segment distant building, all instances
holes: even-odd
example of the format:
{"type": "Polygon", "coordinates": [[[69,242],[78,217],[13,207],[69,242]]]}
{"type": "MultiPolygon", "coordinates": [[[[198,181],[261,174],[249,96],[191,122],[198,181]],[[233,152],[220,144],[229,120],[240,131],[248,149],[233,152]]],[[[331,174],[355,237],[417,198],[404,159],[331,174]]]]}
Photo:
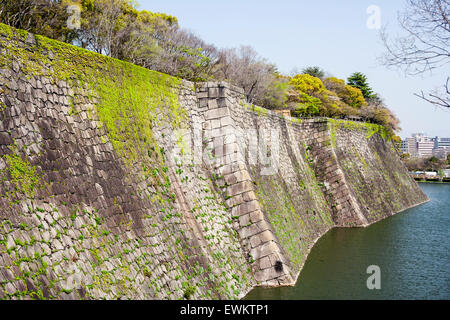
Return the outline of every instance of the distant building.
{"type": "Polygon", "coordinates": [[[425,136],[425,134],[423,133],[414,133],[410,136],[417,140],[418,139],[425,136]]]}
{"type": "Polygon", "coordinates": [[[437,136],[433,138],[429,137],[423,133],[413,133],[411,136],[403,140],[401,144],[401,152],[410,154],[412,158],[413,157],[430,157],[435,156],[440,159],[445,159],[450,152],[450,138],[442,138],[437,136]]]}
{"type": "Polygon", "coordinates": [[[406,140],[402,140],[400,145],[400,149],[401,153],[408,153],[408,149],[406,140]]]}
{"type": "Polygon", "coordinates": [[[450,169],[446,169],[442,170],[444,171],[444,176],[448,178],[450,178],[450,169]]]}
{"type": "Polygon", "coordinates": [[[436,137],[434,139],[433,137],[434,142],[434,146],[433,155],[440,159],[446,159],[448,154],[450,154],[450,138],[446,138],[436,137]]]}
{"type": "Polygon", "coordinates": [[[439,159],[446,159],[448,154],[450,154],[450,147],[438,147],[433,149],[433,156],[437,157],[439,159]]]}
{"type": "Polygon", "coordinates": [[[417,138],[417,152],[420,158],[421,157],[430,157],[433,155],[433,151],[435,143],[432,139],[426,136],[422,136],[417,138]]]}
{"type": "Polygon", "coordinates": [[[402,140],[401,148],[401,152],[410,154],[412,157],[417,156],[417,146],[416,139],[412,137],[408,138],[404,139],[406,140],[402,140]]]}
{"type": "Polygon", "coordinates": [[[450,149],[450,138],[446,138],[436,137],[434,138],[433,139],[435,144],[435,148],[444,148],[449,147],[450,149]]]}

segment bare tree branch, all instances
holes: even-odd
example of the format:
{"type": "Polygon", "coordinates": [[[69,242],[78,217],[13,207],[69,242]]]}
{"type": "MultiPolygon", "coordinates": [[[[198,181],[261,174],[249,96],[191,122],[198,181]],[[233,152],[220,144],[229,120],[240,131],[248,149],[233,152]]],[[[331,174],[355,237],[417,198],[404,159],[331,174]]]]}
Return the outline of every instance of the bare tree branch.
{"type": "MultiPolygon", "coordinates": [[[[380,58],[382,64],[388,67],[394,67],[402,70],[408,75],[417,75],[422,74],[447,67],[450,62],[450,0],[407,0],[407,4],[406,9],[398,14],[398,23],[405,32],[406,35],[390,40],[385,27],[380,33],[381,39],[386,49],[386,53],[380,58]]],[[[450,98],[448,87],[448,75],[445,90],[437,89],[430,93],[426,94],[422,91],[421,94],[415,94],[415,95],[432,104],[446,108],[450,108],[449,104],[450,98]]]]}
{"type": "Polygon", "coordinates": [[[450,77],[447,77],[447,79],[446,83],[444,87],[445,88],[445,92],[439,92],[429,93],[426,96],[422,90],[420,94],[413,94],[420,98],[432,104],[437,106],[446,108],[450,108],[450,92],[449,83],[450,77]]]}

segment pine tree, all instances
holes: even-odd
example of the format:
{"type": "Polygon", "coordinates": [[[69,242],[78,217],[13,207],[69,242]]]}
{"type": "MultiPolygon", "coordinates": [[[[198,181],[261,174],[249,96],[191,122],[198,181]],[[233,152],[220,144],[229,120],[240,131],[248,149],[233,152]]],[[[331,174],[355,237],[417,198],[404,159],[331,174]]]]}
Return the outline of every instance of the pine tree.
{"type": "Polygon", "coordinates": [[[365,75],[359,72],[354,72],[347,80],[347,84],[353,87],[360,89],[365,99],[369,99],[374,97],[373,90],[372,90],[368,83],[367,78],[365,75]]]}
{"type": "Polygon", "coordinates": [[[304,74],[308,74],[312,76],[316,77],[320,79],[323,79],[325,75],[325,73],[321,68],[317,66],[312,66],[314,67],[308,67],[303,69],[302,72],[304,74]]]}

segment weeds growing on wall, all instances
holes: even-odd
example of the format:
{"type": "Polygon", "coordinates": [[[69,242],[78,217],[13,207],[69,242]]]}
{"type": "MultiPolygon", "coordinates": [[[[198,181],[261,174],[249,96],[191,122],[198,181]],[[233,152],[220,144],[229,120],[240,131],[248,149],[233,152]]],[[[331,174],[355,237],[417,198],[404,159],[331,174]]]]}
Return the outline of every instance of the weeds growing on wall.
{"type": "Polygon", "coordinates": [[[333,147],[337,146],[336,145],[336,135],[335,130],[338,128],[344,128],[348,130],[352,130],[365,131],[367,139],[371,138],[374,134],[379,134],[379,136],[385,140],[391,140],[392,136],[387,129],[383,126],[376,124],[363,122],[359,122],[344,120],[328,119],[329,123],[330,136],[333,147]]]}
{"type": "Polygon", "coordinates": [[[44,76],[57,84],[61,81],[68,83],[75,90],[72,102],[76,105],[78,95],[87,95],[91,98],[97,99],[96,110],[99,119],[105,127],[108,135],[115,149],[130,165],[136,162],[144,149],[152,148],[158,150],[155,146],[152,128],[163,123],[174,128],[182,126],[185,116],[179,101],[179,91],[181,84],[181,79],[150,70],[122,61],[91,52],[80,48],[43,37],[38,35],[34,36],[22,30],[17,30],[0,23],[0,34],[7,35],[7,39],[0,39],[0,44],[2,51],[0,58],[0,68],[8,68],[12,65],[16,64],[20,65],[21,70],[27,77],[36,76],[44,76]],[[33,36],[36,43],[30,48],[23,48],[19,41],[33,41],[33,36]]]}
{"type": "Polygon", "coordinates": [[[30,198],[34,198],[37,189],[41,187],[40,177],[37,172],[36,168],[30,164],[28,160],[21,157],[14,146],[10,146],[11,153],[3,156],[3,158],[6,163],[6,168],[0,171],[3,180],[8,180],[12,185],[12,190],[6,193],[7,197],[14,199],[16,198],[16,193],[23,194],[30,198]]]}

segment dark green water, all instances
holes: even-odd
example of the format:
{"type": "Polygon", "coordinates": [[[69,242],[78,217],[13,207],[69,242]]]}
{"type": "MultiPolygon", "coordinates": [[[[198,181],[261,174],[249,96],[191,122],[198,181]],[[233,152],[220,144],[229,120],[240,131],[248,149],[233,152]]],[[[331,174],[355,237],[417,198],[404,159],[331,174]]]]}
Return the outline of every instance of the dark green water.
{"type": "Polygon", "coordinates": [[[395,215],[366,228],[336,228],[331,230],[318,241],[309,255],[295,287],[288,287],[267,289],[257,288],[250,292],[245,299],[358,299],[450,299],[450,184],[420,184],[421,188],[430,198],[429,202],[395,215]],[[366,283],[367,279],[370,275],[365,272],[370,265],[378,265],[381,271],[381,289],[368,290],[366,283]]]}

